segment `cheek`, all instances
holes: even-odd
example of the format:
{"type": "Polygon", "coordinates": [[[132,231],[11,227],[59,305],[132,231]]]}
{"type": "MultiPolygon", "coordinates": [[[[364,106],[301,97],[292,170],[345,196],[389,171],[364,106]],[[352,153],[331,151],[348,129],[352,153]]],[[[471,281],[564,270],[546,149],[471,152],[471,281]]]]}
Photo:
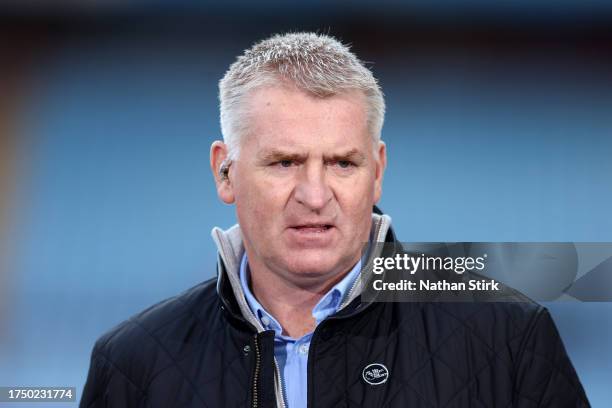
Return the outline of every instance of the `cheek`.
{"type": "MultiPolygon", "coordinates": [[[[235,186],[236,206],[239,216],[243,214],[252,223],[251,228],[263,227],[263,224],[269,224],[281,219],[282,210],[287,200],[287,197],[290,192],[287,187],[289,183],[278,184],[263,180],[253,178],[249,180],[247,178],[235,186]]],[[[248,220],[243,218],[243,222],[248,220]]]]}
{"type": "Polygon", "coordinates": [[[270,207],[266,205],[267,201],[259,190],[252,188],[247,189],[241,189],[236,195],[236,208],[241,225],[245,224],[251,229],[257,229],[269,216],[271,212],[270,207]]]}
{"type": "Polygon", "coordinates": [[[364,177],[359,183],[355,183],[349,189],[344,189],[342,193],[337,196],[340,207],[346,221],[346,225],[354,243],[360,243],[367,240],[371,225],[371,218],[372,208],[374,204],[375,192],[374,179],[370,177],[364,177]]]}
{"type": "Polygon", "coordinates": [[[375,193],[375,187],[374,178],[368,175],[364,175],[361,179],[349,184],[343,185],[338,187],[336,196],[339,203],[346,213],[354,214],[356,216],[362,215],[364,211],[369,213],[374,203],[375,193]]]}

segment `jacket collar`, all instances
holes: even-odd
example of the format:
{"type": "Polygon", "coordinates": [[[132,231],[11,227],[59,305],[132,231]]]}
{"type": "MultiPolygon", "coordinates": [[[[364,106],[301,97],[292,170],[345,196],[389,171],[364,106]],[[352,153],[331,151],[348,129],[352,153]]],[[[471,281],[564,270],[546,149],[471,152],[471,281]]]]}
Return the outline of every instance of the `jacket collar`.
{"type": "MultiPolygon", "coordinates": [[[[211,235],[217,246],[218,252],[217,275],[217,291],[224,306],[232,316],[247,322],[259,332],[265,331],[260,321],[255,317],[247,303],[240,281],[239,270],[244,248],[240,226],[237,224],[226,230],[217,227],[213,228],[211,235]]],[[[391,219],[388,215],[372,213],[372,227],[370,233],[370,243],[395,241],[395,237],[391,227],[391,219]]],[[[357,279],[355,286],[347,293],[340,307],[340,311],[345,308],[360,295],[362,290],[361,283],[362,279],[357,279]]],[[[369,245],[368,252],[365,257],[367,261],[362,264],[367,265],[372,258],[380,255],[382,245],[369,245]]]]}

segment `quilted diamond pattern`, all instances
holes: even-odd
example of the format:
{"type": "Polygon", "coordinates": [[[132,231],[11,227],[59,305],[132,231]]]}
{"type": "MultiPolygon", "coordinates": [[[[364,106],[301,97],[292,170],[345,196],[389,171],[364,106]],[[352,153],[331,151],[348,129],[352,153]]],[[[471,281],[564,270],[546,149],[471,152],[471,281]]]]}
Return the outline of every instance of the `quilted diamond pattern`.
{"type": "MultiPolygon", "coordinates": [[[[590,407],[587,399],[547,309],[517,295],[518,302],[405,303],[374,303],[358,309],[359,298],[341,314],[322,323],[314,333],[309,355],[309,406],[315,408],[338,407],[433,408],[478,407],[590,407]],[[388,370],[388,381],[373,386],[363,380],[363,369],[371,363],[384,364],[388,370]]],[[[93,350],[90,370],[80,407],[251,407],[252,385],[255,362],[252,328],[235,316],[235,300],[221,301],[213,280],[194,287],[183,294],[154,306],[121,324],[99,339],[93,350]]],[[[272,336],[262,334],[261,355],[260,407],[273,406],[273,389],[272,336]]],[[[221,293],[232,293],[225,287],[221,293]]]]}

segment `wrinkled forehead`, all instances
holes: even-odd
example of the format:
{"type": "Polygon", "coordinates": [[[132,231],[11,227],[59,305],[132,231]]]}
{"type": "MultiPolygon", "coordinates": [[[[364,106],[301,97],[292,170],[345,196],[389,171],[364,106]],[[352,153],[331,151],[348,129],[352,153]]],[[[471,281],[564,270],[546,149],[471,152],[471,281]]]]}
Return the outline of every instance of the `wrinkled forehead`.
{"type": "Polygon", "coordinates": [[[246,100],[242,119],[245,130],[243,143],[250,144],[257,141],[257,145],[281,144],[286,145],[305,145],[317,144],[328,147],[356,148],[370,142],[365,94],[357,89],[333,95],[318,96],[293,87],[270,86],[254,90],[246,100]]]}

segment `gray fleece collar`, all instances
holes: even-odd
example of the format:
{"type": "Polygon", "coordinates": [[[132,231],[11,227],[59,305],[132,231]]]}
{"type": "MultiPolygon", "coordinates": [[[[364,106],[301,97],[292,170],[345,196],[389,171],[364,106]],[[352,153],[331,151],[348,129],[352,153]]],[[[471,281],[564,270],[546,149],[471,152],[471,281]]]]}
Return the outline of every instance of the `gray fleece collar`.
{"type": "MultiPolygon", "coordinates": [[[[214,227],[211,233],[213,239],[216,243],[219,255],[226,268],[219,268],[219,273],[226,273],[241,312],[244,318],[256,327],[259,332],[264,331],[264,329],[259,321],[254,315],[249,307],[242,289],[239,276],[239,271],[240,263],[244,252],[244,248],[240,226],[237,224],[226,230],[214,227]]],[[[391,224],[391,218],[385,214],[381,215],[372,213],[372,226],[370,234],[370,242],[384,242],[387,233],[391,224]]],[[[356,285],[347,295],[342,303],[341,308],[345,307],[353,300],[360,295],[362,290],[361,283],[362,279],[357,279],[356,285]]],[[[382,248],[382,245],[370,245],[369,252],[366,256],[368,261],[373,257],[379,256],[382,248]]],[[[218,276],[218,282],[222,281],[218,276]]],[[[368,263],[367,260],[364,265],[368,263]]]]}

